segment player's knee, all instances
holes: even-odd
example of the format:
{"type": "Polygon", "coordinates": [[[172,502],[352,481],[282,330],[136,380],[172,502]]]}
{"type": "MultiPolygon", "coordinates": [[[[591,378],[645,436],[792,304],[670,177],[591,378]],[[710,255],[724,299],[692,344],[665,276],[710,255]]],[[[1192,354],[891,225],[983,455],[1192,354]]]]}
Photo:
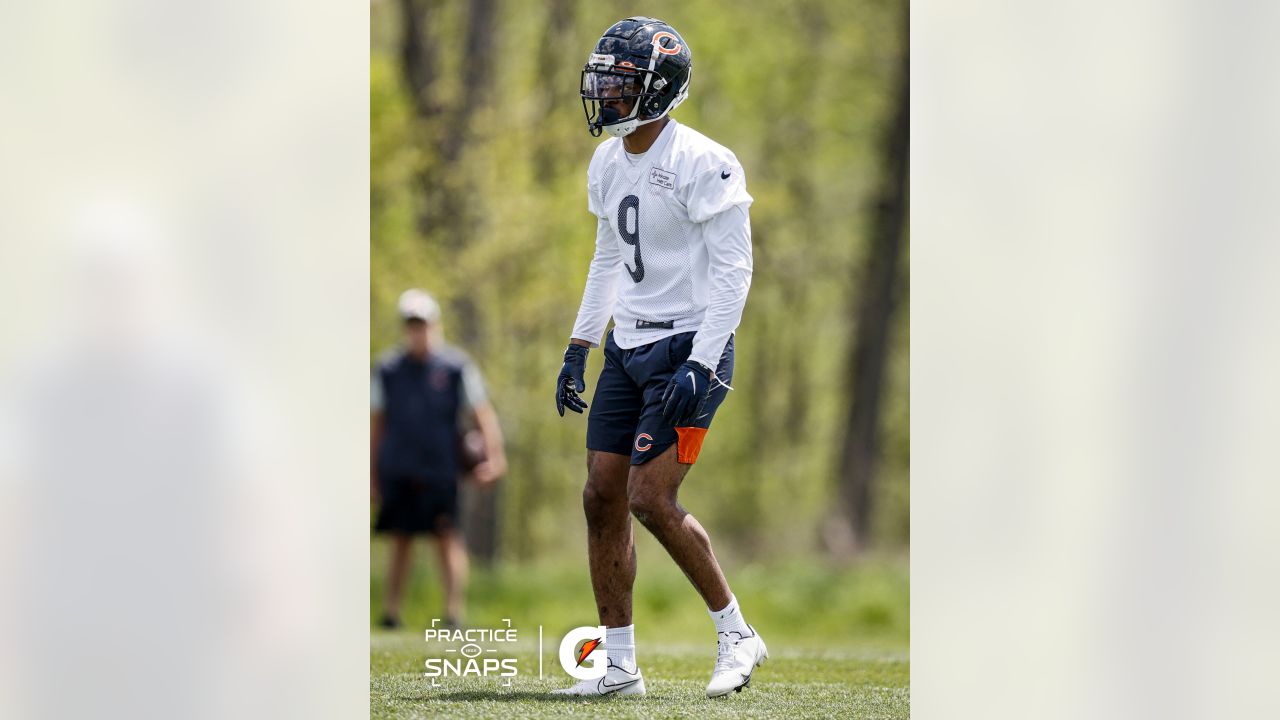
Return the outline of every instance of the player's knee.
{"type": "Polygon", "coordinates": [[[606,518],[617,509],[623,499],[620,493],[608,490],[600,483],[589,481],[583,489],[583,505],[586,516],[589,522],[602,520],[606,518]]]}
{"type": "Polygon", "coordinates": [[[602,492],[589,481],[584,488],[582,496],[584,512],[589,522],[597,518],[602,514],[606,504],[602,492]]]}
{"type": "Polygon", "coordinates": [[[675,509],[674,505],[663,494],[645,489],[637,489],[629,493],[628,500],[629,510],[636,519],[648,528],[652,529],[662,526],[667,519],[669,519],[675,509]]]}

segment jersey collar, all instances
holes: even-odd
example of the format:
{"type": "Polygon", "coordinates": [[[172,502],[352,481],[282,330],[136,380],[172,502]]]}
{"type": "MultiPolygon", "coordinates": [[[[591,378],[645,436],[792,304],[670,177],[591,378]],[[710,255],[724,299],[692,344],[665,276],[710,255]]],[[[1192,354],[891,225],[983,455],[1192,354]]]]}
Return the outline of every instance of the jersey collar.
{"type": "MultiPolygon", "coordinates": [[[[652,145],[645,153],[641,161],[634,164],[629,163],[625,156],[619,159],[625,168],[624,177],[628,186],[633,184],[641,177],[646,175],[657,159],[664,156],[674,137],[677,122],[671,118],[652,145]]],[[[620,142],[618,151],[625,154],[626,150],[620,142]]]]}

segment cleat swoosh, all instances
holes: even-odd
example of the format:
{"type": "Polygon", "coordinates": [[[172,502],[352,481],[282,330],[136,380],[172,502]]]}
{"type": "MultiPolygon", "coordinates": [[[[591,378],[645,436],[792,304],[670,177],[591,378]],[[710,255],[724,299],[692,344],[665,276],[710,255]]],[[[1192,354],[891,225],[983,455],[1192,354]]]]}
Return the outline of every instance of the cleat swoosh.
{"type": "Polygon", "coordinates": [[[612,693],[633,685],[637,683],[641,679],[637,678],[623,683],[609,685],[603,678],[599,681],[598,690],[603,695],[612,693]]]}

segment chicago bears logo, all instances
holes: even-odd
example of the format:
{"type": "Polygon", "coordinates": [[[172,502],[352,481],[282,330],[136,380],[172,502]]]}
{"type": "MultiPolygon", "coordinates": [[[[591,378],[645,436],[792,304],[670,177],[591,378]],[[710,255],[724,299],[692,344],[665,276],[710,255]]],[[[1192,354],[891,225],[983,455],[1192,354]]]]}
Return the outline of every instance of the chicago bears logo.
{"type": "Polygon", "coordinates": [[[653,442],[652,436],[646,433],[641,433],[636,437],[635,444],[635,449],[640,452],[644,452],[652,448],[653,442]]]}
{"type": "Polygon", "coordinates": [[[653,37],[652,42],[658,52],[662,54],[673,55],[677,54],[681,51],[682,47],[677,38],[674,34],[666,31],[657,32],[653,37]],[[663,40],[671,41],[664,46],[663,40]]]}

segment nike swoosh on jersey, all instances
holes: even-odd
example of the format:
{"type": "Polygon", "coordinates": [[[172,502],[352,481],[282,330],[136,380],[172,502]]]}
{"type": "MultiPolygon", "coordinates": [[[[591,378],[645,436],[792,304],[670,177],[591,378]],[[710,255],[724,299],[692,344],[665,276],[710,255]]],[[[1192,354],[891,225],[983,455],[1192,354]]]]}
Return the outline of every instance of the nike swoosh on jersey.
{"type": "Polygon", "coordinates": [[[721,176],[721,180],[726,180],[730,177],[730,173],[722,171],[721,176]]]}

